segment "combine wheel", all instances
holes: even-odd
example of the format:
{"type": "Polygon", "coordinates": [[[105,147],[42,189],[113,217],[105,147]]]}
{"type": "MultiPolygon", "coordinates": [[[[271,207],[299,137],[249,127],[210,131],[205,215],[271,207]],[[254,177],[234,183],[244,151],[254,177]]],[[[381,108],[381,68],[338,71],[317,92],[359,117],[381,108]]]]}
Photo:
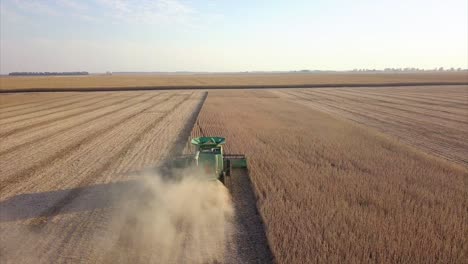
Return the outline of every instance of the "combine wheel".
{"type": "Polygon", "coordinates": [[[223,172],[223,183],[227,189],[230,189],[231,185],[230,187],[231,180],[231,176],[230,176],[225,172],[223,172]]]}

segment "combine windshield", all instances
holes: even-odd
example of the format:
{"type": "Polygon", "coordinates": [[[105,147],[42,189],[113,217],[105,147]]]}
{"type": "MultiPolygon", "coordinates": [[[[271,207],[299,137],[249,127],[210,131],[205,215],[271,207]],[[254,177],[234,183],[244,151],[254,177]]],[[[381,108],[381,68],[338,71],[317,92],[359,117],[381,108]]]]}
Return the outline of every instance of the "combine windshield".
{"type": "Polygon", "coordinates": [[[217,154],[221,154],[221,149],[219,148],[207,148],[205,149],[201,149],[200,152],[202,153],[217,154]]]}

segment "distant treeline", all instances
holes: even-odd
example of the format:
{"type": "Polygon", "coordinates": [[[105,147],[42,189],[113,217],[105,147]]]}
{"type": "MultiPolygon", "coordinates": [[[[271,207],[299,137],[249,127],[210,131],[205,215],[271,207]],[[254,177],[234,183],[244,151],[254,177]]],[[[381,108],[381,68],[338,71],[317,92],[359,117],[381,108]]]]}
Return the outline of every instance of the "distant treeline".
{"type": "Polygon", "coordinates": [[[85,71],[80,71],[82,72],[12,72],[8,74],[11,76],[55,76],[74,75],[89,75],[89,73],[85,71]]]}
{"type": "Polygon", "coordinates": [[[456,68],[450,68],[444,69],[444,67],[440,67],[432,69],[428,69],[412,68],[406,67],[408,68],[385,68],[384,70],[368,69],[353,69],[352,72],[455,72],[455,71],[459,72],[463,71],[467,71],[468,69],[456,68]]]}

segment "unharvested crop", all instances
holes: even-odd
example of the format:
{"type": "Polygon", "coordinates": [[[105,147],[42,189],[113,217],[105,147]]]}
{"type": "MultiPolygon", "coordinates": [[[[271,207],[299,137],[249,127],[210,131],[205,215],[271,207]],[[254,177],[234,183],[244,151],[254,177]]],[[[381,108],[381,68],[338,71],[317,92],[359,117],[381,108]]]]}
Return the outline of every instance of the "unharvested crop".
{"type": "MultiPolygon", "coordinates": [[[[245,153],[249,161],[249,171],[257,198],[257,204],[266,226],[268,241],[278,263],[461,263],[466,258],[467,246],[465,235],[467,231],[466,223],[467,169],[430,156],[365,126],[354,124],[318,111],[304,105],[303,100],[267,91],[222,91],[210,92],[197,121],[193,135],[225,135],[228,141],[226,148],[230,153],[245,153]]],[[[310,93],[309,98],[313,98],[312,91],[299,91],[292,94],[310,93]]],[[[371,92],[378,94],[380,90],[376,89],[371,92]]],[[[419,124],[414,122],[415,130],[419,124]]],[[[316,100],[318,106],[322,101],[316,100]]]]}
{"type": "Polygon", "coordinates": [[[388,87],[375,89],[371,88],[325,89],[304,89],[289,91],[283,91],[279,93],[285,94],[293,100],[312,108],[340,116],[370,127],[391,135],[430,154],[440,156],[468,167],[468,86],[433,86],[431,87],[388,87]]]}

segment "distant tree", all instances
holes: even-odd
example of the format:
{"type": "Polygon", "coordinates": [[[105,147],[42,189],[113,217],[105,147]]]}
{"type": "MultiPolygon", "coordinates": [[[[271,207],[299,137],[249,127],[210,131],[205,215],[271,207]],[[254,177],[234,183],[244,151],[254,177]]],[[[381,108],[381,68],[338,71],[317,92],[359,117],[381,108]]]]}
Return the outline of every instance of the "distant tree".
{"type": "Polygon", "coordinates": [[[56,76],[75,75],[89,75],[89,73],[84,71],[80,72],[12,72],[8,74],[11,76],[56,76]]]}

